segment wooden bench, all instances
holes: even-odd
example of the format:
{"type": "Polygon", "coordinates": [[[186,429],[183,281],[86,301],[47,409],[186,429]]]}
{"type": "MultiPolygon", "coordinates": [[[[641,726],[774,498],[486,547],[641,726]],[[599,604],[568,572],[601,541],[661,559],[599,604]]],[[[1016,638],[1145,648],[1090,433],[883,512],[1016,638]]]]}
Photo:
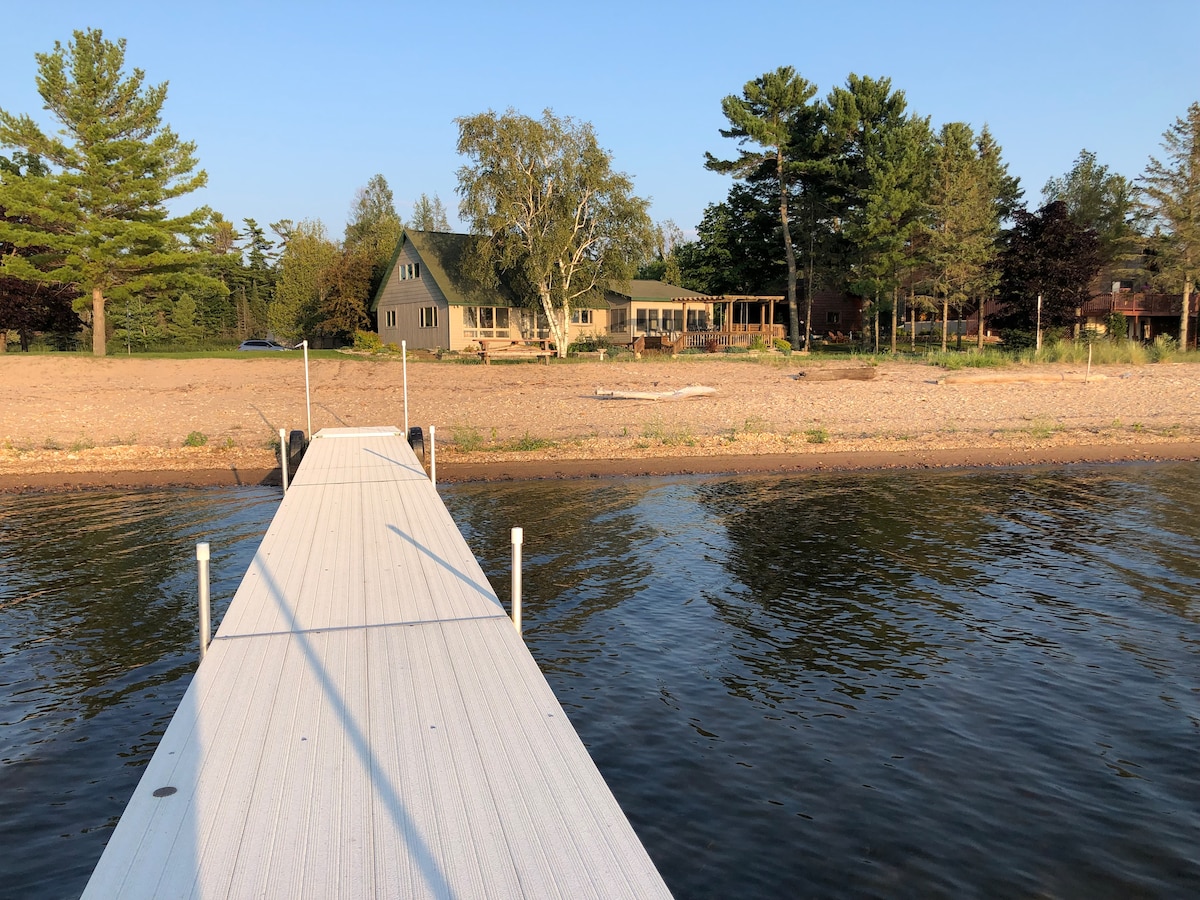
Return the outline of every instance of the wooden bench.
{"type": "Polygon", "coordinates": [[[481,348],[479,354],[484,364],[488,366],[493,359],[531,359],[544,361],[548,364],[550,358],[556,354],[551,348],[554,343],[548,339],[534,339],[530,340],[516,339],[482,339],[478,341],[481,348]]]}

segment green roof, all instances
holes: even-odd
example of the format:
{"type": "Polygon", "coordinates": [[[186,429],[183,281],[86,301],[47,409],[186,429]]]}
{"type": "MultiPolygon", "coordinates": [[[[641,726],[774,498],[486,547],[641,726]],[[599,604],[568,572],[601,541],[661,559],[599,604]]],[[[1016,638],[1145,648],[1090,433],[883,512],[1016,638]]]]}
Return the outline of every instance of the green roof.
{"type": "Polygon", "coordinates": [[[468,251],[481,237],[473,235],[409,230],[404,229],[371,305],[371,313],[377,312],[380,297],[389,280],[406,243],[410,243],[419,258],[427,277],[434,281],[450,305],[471,306],[517,306],[511,290],[503,281],[493,286],[486,286],[464,272],[464,265],[468,251]]]}
{"type": "Polygon", "coordinates": [[[628,289],[613,289],[612,293],[634,300],[640,300],[661,301],[682,298],[693,298],[702,299],[708,296],[679,286],[655,280],[634,279],[628,282],[628,289]]]}

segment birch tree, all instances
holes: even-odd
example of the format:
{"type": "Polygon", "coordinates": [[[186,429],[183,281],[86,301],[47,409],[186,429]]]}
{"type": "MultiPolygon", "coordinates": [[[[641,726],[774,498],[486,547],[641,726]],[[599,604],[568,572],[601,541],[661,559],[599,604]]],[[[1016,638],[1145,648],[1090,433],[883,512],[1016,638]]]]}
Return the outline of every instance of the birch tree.
{"type": "Polygon", "coordinates": [[[1182,291],[1180,322],[1180,347],[1187,348],[1189,338],[1190,303],[1200,262],[1200,103],[1192,103],[1184,118],[1179,118],[1163,135],[1164,160],[1151,157],[1145,173],[1140,179],[1140,205],[1155,229],[1152,245],[1157,253],[1158,279],[1182,291]]]}
{"type": "Polygon", "coordinates": [[[627,281],[653,247],[653,225],[647,213],[648,201],[634,195],[631,178],[612,169],[611,155],[600,147],[590,124],[556,116],[548,109],[537,120],[510,109],[501,116],[492,111],[455,119],[459,129],[457,151],[471,161],[458,169],[459,216],[487,240],[478,242],[477,275],[493,282],[501,270],[508,274],[510,284],[527,286],[528,300],[545,314],[559,357],[566,357],[571,309],[589,296],[600,296],[605,288],[627,281]]]}

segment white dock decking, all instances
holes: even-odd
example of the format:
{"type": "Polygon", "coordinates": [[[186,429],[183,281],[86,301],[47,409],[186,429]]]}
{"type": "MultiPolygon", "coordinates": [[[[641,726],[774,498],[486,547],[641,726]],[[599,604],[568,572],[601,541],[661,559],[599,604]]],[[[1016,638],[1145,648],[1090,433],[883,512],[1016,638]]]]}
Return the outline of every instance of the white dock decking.
{"type": "Polygon", "coordinates": [[[84,898],[218,897],[343,898],[669,897],[669,893],[403,436],[395,428],[323,430],[316,435],[222,623],[87,886],[84,898]]]}

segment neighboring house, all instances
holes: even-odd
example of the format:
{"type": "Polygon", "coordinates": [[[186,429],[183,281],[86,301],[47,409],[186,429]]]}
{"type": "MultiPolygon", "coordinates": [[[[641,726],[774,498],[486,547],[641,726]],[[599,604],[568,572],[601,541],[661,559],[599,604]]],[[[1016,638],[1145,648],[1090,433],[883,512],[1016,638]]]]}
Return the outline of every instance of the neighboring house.
{"type": "MultiPolygon", "coordinates": [[[[639,337],[677,334],[685,331],[704,331],[713,328],[714,298],[677,286],[654,280],[631,280],[626,287],[608,291],[605,296],[608,306],[604,333],[612,343],[627,344],[639,337]]],[[[583,311],[573,315],[572,321],[581,325],[591,311],[583,311]]],[[[598,310],[592,314],[591,326],[595,327],[595,313],[602,312],[598,310]]]]}

